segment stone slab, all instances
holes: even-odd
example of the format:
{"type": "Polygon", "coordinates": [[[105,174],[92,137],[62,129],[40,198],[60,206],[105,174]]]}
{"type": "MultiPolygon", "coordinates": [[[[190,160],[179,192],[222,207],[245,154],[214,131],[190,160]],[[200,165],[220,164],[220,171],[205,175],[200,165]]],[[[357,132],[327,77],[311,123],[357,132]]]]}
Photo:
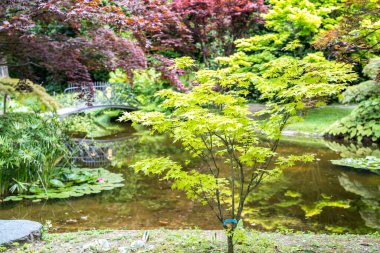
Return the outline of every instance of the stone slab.
{"type": "Polygon", "coordinates": [[[33,221],[27,220],[0,220],[0,245],[5,245],[14,242],[32,241],[40,238],[41,234],[42,227],[43,227],[41,223],[33,221]]]}

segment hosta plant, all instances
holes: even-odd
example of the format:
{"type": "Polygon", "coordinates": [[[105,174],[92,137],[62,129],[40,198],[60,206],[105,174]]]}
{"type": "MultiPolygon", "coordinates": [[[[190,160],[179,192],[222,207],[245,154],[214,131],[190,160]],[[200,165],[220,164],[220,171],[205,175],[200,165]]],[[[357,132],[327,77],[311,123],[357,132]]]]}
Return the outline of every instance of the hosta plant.
{"type": "Polygon", "coordinates": [[[345,138],[361,142],[363,140],[376,142],[380,142],[380,85],[378,73],[380,69],[380,58],[377,57],[370,60],[370,62],[363,68],[363,73],[368,76],[371,80],[363,82],[355,86],[350,87],[343,95],[343,102],[362,101],[357,108],[353,110],[351,114],[333,124],[330,128],[326,130],[326,135],[345,138]]]}

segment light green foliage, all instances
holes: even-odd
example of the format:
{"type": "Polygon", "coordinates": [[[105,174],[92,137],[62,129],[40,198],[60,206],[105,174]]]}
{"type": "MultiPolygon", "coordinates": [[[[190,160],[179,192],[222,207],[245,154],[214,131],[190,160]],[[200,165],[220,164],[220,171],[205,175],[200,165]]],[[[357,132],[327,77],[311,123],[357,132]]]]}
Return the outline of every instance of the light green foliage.
{"type": "MultiPolygon", "coordinates": [[[[227,191],[226,185],[228,181],[225,178],[217,179],[212,175],[199,173],[198,171],[194,170],[187,172],[178,163],[174,162],[168,158],[156,158],[152,159],[146,159],[133,165],[133,168],[138,172],[142,171],[145,175],[153,174],[157,175],[166,180],[174,180],[172,187],[174,189],[184,190],[186,193],[188,198],[200,200],[203,204],[207,204],[209,200],[207,199],[213,199],[217,198],[216,192],[222,192],[227,191]]],[[[218,195],[221,197],[222,193],[218,195]]]]}
{"type": "Polygon", "coordinates": [[[342,103],[356,102],[360,102],[377,95],[380,94],[380,83],[376,78],[379,72],[380,68],[380,57],[376,57],[371,59],[367,65],[363,69],[363,73],[372,80],[365,81],[353,86],[349,87],[342,95],[342,103]]]}
{"type": "Polygon", "coordinates": [[[121,174],[112,173],[102,168],[92,169],[81,168],[67,169],[63,169],[61,168],[51,181],[51,187],[48,189],[44,189],[36,185],[32,185],[25,194],[21,194],[4,198],[3,201],[18,201],[24,199],[29,199],[37,202],[43,199],[60,199],[74,197],[79,197],[90,194],[99,193],[105,190],[111,190],[115,188],[124,186],[123,182],[124,180],[121,174]],[[99,181],[100,177],[102,181],[99,181]]]}
{"type": "Polygon", "coordinates": [[[90,114],[85,114],[84,116],[80,115],[72,115],[68,117],[64,118],[63,123],[62,121],[65,131],[65,132],[76,135],[82,135],[86,136],[88,133],[93,132],[96,128],[94,121],[92,117],[90,117],[90,114]]]}
{"type": "Polygon", "coordinates": [[[331,28],[331,24],[332,20],[329,19],[325,21],[323,19],[328,17],[331,12],[339,7],[338,1],[333,1],[333,3],[327,4],[320,1],[296,0],[274,0],[270,1],[272,8],[264,15],[266,22],[266,26],[279,33],[283,33],[290,37],[290,36],[301,37],[309,37],[317,34],[323,23],[330,24],[325,28],[331,28]]]}
{"type": "Polygon", "coordinates": [[[175,58],[174,60],[174,64],[172,68],[177,68],[185,70],[192,70],[196,65],[196,61],[190,57],[186,56],[185,57],[175,58]]]}
{"type": "Polygon", "coordinates": [[[128,82],[128,78],[126,73],[121,69],[119,68],[114,71],[109,73],[110,78],[109,81],[111,83],[126,83],[128,82]]]}
{"type": "Polygon", "coordinates": [[[114,123],[117,119],[123,112],[120,110],[114,110],[93,110],[88,112],[84,112],[77,115],[72,115],[68,117],[64,118],[62,122],[64,131],[72,136],[78,137],[95,138],[102,137],[114,134],[120,132],[125,131],[125,127],[123,125],[114,123]]]}
{"type": "MultiPolygon", "coordinates": [[[[270,89],[277,89],[276,85],[288,86],[298,82],[310,87],[304,87],[304,92],[311,88],[324,92],[321,88],[327,83],[343,83],[340,81],[345,79],[344,83],[354,80],[356,76],[353,72],[350,65],[346,65],[325,59],[322,52],[317,52],[312,45],[314,38],[325,29],[329,29],[339,21],[339,10],[343,4],[340,0],[322,1],[296,0],[270,0],[271,7],[267,14],[264,14],[265,24],[269,31],[263,34],[236,40],[235,44],[238,52],[229,57],[221,57],[216,60],[220,65],[228,65],[230,69],[222,68],[227,73],[235,80],[221,79],[234,84],[237,80],[248,85],[257,82],[270,89]],[[240,72],[250,73],[244,75],[240,72]],[[266,79],[264,83],[262,78],[266,79]]],[[[257,99],[256,93],[262,93],[261,89],[255,84],[249,88],[250,96],[257,99]]],[[[299,95],[305,99],[312,100],[309,105],[314,105],[315,99],[319,96],[313,91],[314,97],[299,95]]],[[[335,95],[342,90],[334,88],[335,95]]],[[[288,93],[301,91],[292,90],[290,86],[288,93]]],[[[260,98],[266,100],[269,96],[264,96],[260,98]]]]}
{"type": "Polygon", "coordinates": [[[356,103],[364,101],[369,98],[372,97],[377,94],[380,94],[380,84],[377,82],[373,80],[370,80],[359,83],[358,85],[354,85],[347,88],[342,95],[341,103],[349,103],[351,102],[356,103]]]}
{"type": "MultiPolygon", "coordinates": [[[[22,80],[11,78],[0,78],[0,95],[7,95],[14,99],[19,103],[18,107],[23,106],[38,112],[41,111],[54,111],[59,108],[58,102],[48,94],[42,86],[35,84],[28,80],[22,80]]],[[[1,106],[4,107],[4,105],[1,106]]]]}
{"type": "Polygon", "coordinates": [[[352,113],[346,117],[335,123],[329,128],[326,131],[327,134],[348,139],[352,139],[360,142],[364,139],[375,141],[374,142],[380,139],[380,97],[373,97],[359,104],[358,108],[354,109],[352,113]]]}
{"type": "Polygon", "coordinates": [[[333,160],[331,161],[333,164],[348,167],[365,170],[379,174],[380,172],[380,158],[379,158],[372,156],[368,156],[364,158],[346,158],[338,160],[333,160]]]}
{"type": "MultiPolygon", "coordinates": [[[[248,117],[248,111],[243,98],[228,94],[213,91],[211,85],[201,84],[193,89],[191,93],[185,94],[172,91],[163,91],[159,94],[167,99],[161,104],[167,109],[173,110],[171,115],[158,112],[145,113],[141,112],[126,113],[121,119],[126,120],[131,120],[136,123],[151,127],[153,132],[168,133],[172,138],[174,142],[179,142],[193,157],[202,160],[201,164],[186,164],[193,170],[188,169],[166,157],[147,159],[140,161],[133,166],[135,170],[158,175],[162,178],[173,181],[173,188],[184,190],[189,198],[198,200],[202,203],[210,206],[221,222],[226,218],[234,217],[240,221],[245,199],[257,186],[262,181],[278,175],[282,169],[291,166],[300,161],[306,162],[312,160],[314,156],[299,156],[277,157],[273,147],[261,147],[257,130],[266,125],[271,124],[271,131],[279,132],[286,119],[279,114],[272,120],[267,121],[263,124],[248,117]],[[229,206],[226,210],[223,206],[229,206]],[[239,180],[244,177],[244,181],[239,180]]],[[[277,137],[273,136],[273,146],[277,145],[277,137]]]]}
{"type": "MultiPolygon", "coordinates": [[[[348,82],[356,78],[350,66],[326,60],[321,53],[309,54],[302,58],[286,56],[277,58],[267,50],[271,43],[277,43],[275,34],[268,43],[263,40],[258,43],[251,39],[241,40],[238,46],[238,52],[228,57],[221,57],[216,60],[224,67],[214,70],[202,70],[196,73],[196,81],[200,84],[185,94],[167,90],[158,93],[165,101],[160,105],[169,113],[153,112],[148,113],[140,112],[126,113],[121,120],[131,120],[136,124],[147,126],[154,132],[169,134],[173,141],[181,144],[198,162],[185,161],[185,167],[167,157],[142,160],[134,165],[135,170],[158,175],[162,178],[172,181],[174,188],[186,191],[189,198],[196,199],[210,207],[221,223],[226,217],[241,220],[246,199],[262,182],[278,177],[283,169],[293,166],[298,162],[309,162],[313,160],[313,155],[290,155],[286,157],[279,156],[276,151],[282,131],[287,124],[299,120],[298,110],[302,109],[312,100],[316,100],[336,94],[342,90],[348,82]],[[254,86],[261,94],[261,98],[269,101],[267,109],[254,114],[253,116],[269,115],[265,117],[251,117],[244,98],[250,86],[254,86]],[[264,137],[269,141],[264,145],[259,137],[264,137]]],[[[233,238],[236,226],[232,224],[227,234],[229,245],[233,244],[233,238]]]]}
{"type": "Polygon", "coordinates": [[[250,38],[239,39],[235,42],[238,50],[246,52],[251,51],[262,51],[254,60],[258,63],[260,58],[277,57],[288,55],[301,57],[316,50],[310,47],[315,37],[325,30],[330,29],[336,25],[340,19],[339,12],[343,5],[342,1],[336,0],[327,1],[291,0],[270,0],[271,7],[267,13],[263,15],[266,22],[265,25],[270,32],[262,35],[257,35],[250,38]]]}
{"type": "Polygon", "coordinates": [[[189,93],[185,94],[167,90],[159,93],[165,100],[161,105],[171,113],[152,112],[148,113],[140,112],[126,113],[121,120],[131,120],[136,123],[151,127],[152,132],[167,133],[174,141],[179,143],[196,158],[202,160],[201,164],[186,163],[186,168],[166,157],[147,159],[134,164],[135,170],[150,174],[156,174],[163,178],[173,181],[173,188],[185,190],[190,198],[197,199],[211,207],[221,222],[228,217],[240,219],[246,197],[262,182],[277,176],[285,168],[293,166],[298,162],[308,162],[314,160],[312,155],[280,157],[275,151],[284,126],[294,119],[298,109],[305,106],[305,98],[323,97],[336,93],[342,89],[347,81],[357,77],[351,72],[351,67],[328,61],[320,54],[313,54],[301,59],[286,57],[268,62],[260,73],[247,72],[246,68],[253,65],[249,57],[241,51],[231,57],[219,59],[225,63],[225,67],[214,71],[204,70],[197,73],[199,84],[189,93]],[[246,88],[253,83],[261,92],[263,97],[272,101],[266,111],[258,114],[270,113],[268,118],[250,118],[245,99],[238,95],[246,93],[246,88]],[[227,90],[232,87],[236,87],[236,91],[218,92],[213,89],[218,84],[227,90]],[[269,140],[268,146],[262,146],[259,137],[263,133],[269,140]],[[227,204],[227,210],[222,209],[227,204]]]}
{"type": "MultiPolygon", "coordinates": [[[[150,111],[154,108],[161,102],[160,98],[155,96],[155,93],[160,90],[166,88],[166,83],[160,79],[161,74],[152,68],[141,70],[135,70],[133,76],[133,82],[130,82],[126,77],[126,73],[119,69],[115,71],[110,73],[110,82],[113,86],[117,85],[118,88],[115,91],[115,96],[128,96],[131,98],[123,100],[128,100],[129,105],[133,105],[137,106],[141,109],[146,111],[150,111]],[[125,92],[125,90],[129,90],[129,92],[125,92]]],[[[183,61],[181,64],[185,64],[183,61]]]]}
{"type": "Polygon", "coordinates": [[[363,69],[363,73],[371,79],[375,80],[378,74],[379,74],[380,62],[380,57],[375,57],[374,59],[373,57],[363,69]]]}
{"type": "MultiPolygon", "coordinates": [[[[344,95],[346,101],[350,101],[353,99],[366,99],[359,104],[358,108],[354,109],[351,114],[332,125],[326,132],[326,134],[344,138],[356,140],[360,142],[364,139],[371,140],[375,142],[380,140],[380,85],[378,80],[373,79],[348,89],[344,95]]],[[[375,78],[380,68],[380,58],[373,58],[363,70],[364,73],[371,78],[375,78]]]]}
{"type": "Polygon", "coordinates": [[[0,196],[8,194],[11,190],[14,193],[22,193],[32,184],[36,183],[43,187],[48,187],[50,184],[50,180],[56,172],[56,166],[59,162],[64,161],[68,153],[65,143],[65,137],[60,127],[59,121],[54,118],[42,118],[34,114],[22,113],[11,113],[0,116],[0,196]]]}
{"type": "MultiPolygon", "coordinates": [[[[277,58],[273,56],[266,58],[262,58],[257,62],[257,56],[261,57],[264,53],[259,52],[258,54],[248,55],[243,51],[250,51],[256,45],[248,38],[239,48],[240,51],[229,57],[218,58],[218,61],[226,67],[216,70],[204,70],[197,73],[199,81],[206,84],[218,82],[223,86],[234,90],[241,94],[247,94],[247,88],[252,84],[262,94],[260,98],[274,102],[270,107],[274,108],[278,105],[285,105],[286,110],[294,110],[290,113],[294,115],[296,110],[301,110],[308,106],[321,105],[328,96],[338,93],[344,89],[347,83],[357,78],[350,65],[326,60],[321,53],[317,53],[309,54],[301,59],[296,57],[284,56],[277,58]]],[[[293,117],[292,121],[297,121],[296,117],[293,117]]]]}
{"type": "MultiPolygon", "coordinates": [[[[357,77],[350,67],[345,64],[326,60],[321,52],[308,55],[302,59],[290,57],[281,57],[271,61],[263,66],[265,67],[261,72],[261,78],[257,87],[264,94],[263,98],[269,99],[274,97],[282,102],[285,102],[290,99],[296,104],[305,99],[312,99],[316,97],[325,97],[332,94],[336,94],[344,88],[346,83],[353,80],[357,77]],[[334,92],[331,91],[331,85],[334,85],[334,92]]],[[[297,108],[302,109],[302,103],[297,108]]]]}

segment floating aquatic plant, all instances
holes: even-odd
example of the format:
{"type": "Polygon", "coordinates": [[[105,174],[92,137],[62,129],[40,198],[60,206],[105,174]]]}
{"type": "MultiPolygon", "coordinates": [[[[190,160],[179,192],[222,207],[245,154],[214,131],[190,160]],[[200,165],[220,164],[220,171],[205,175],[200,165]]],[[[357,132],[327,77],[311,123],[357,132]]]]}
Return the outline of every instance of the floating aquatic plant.
{"type": "Polygon", "coordinates": [[[28,194],[11,196],[4,198],[3,201],[18,201],[24,199],[32,199],[33,202],[37,202],[43,199],[61,199],[73,197],[79,197],[85,195],[96,193],[106,190],[111,190],[115,188],[124,186],[123,182],[124,180],[121,174],[116,174],[102,168],[93,169],[83,168],[77,168],[73,169],[63,169],[57,177],[57,178],[51,180],[52,188],[46,189],[46,190],[38,186],[29,187],[28,194]]]}
{"type": "Polygon", "coordinates": [[[380,174],[380,158],[379,158],[372,156],[368,156],[364,158],[348,158],[337,160],[331,160],[331,162],[335,165],[343,166],[358,169],[362,169],[373,172],[377,174],[380,174]]]}

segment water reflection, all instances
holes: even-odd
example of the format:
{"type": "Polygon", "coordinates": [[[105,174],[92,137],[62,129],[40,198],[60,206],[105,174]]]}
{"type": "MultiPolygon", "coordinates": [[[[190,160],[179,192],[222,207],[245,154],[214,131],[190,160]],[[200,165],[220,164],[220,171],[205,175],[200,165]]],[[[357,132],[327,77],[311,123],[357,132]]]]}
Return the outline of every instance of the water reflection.
{"type": "Polygon", "coordinates": [[[339,183],[346,191],[351,192],[361,197],[361,203],[358,207],[359,212],[362,218],[365,222],[366,226],[376,229],[380,229],[380,185],[375,182],[368,182],[366,178],[355,178],[351,177],[346,173],[342,173],[339,177],[339,183]]]}
{"type": "MultiPolygon", "coordinates": [[[[219,229],[220,225],[207,207],[189,201],[182,192],[171,190],[169,182],[135,173],[127,166],[146,157],[169,156],[178,161],[186,161],[188,154],[164,136],[155,136],[142,129],[135,130],[128,127],[125,134],[120,133],[116,135],[92,141],[86,140],[77,140],[78,155],[74,159],[83,166],[101,166],[125,175],[125,187],[95,195],[74,199],[48,201],[44,203],[33,203],[26,201],[0,205],[0,219],[19,218],[31,219],[40,221],[51,220],[57,231],[62,231],[97,228],[140,229],[164,227],[171,228],[188,228],[197,226],[203,229],[219,229]]],[[[290,138],[281,142],[278,152],[284,154],[316,153],[317,161],[310,164],[302,164],[286,170],[281,176],[266,182],[250,197],[244,215],[245,224],[261,230],[291,229],[309,231],[365,233],[380,230],[380,176],[369,173],[362,173],[332,165],[329,160],[350,156],[378,155],[380,151],[377,147],[363,147],[325,141],[320,139],[308,139],[290,138]]]]}

